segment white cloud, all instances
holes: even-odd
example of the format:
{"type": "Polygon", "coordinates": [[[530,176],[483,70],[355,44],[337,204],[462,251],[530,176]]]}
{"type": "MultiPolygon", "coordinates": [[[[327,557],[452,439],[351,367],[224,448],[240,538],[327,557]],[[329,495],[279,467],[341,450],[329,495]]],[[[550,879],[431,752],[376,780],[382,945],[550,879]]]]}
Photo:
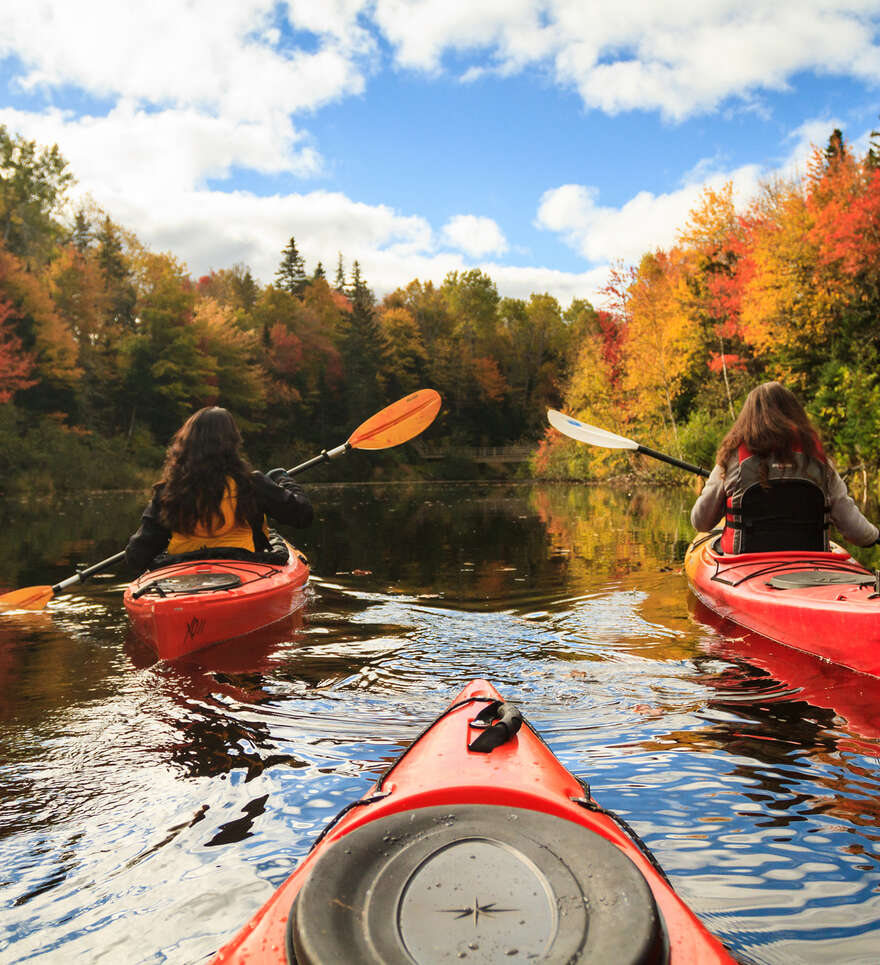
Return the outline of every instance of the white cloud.
{"type": "Polygon", "coordinates": [[[517,267],[487,263],[479,266],[494,280],[499,291],[506,296],[527,299],[534,293],[548,293],[557,298],[564,308],[575,298],[587,299],[597,306],[601,300],[600,289],[606,284],[608,276],[608,265],[603,265],[578,273],[565,272],[543,267],[517,267]]]}
{"type": "Polygon", "coordinates": [[[463,78],[472,81],[483,73],[510,73],[537,68],[578,92],[586,106],[612,113],[636,109],[657,110],[673,120],[706,111],[733,97],[750,106],[761,91],[784,90],[795,75],[806,70],[880,83],[880,47],[876,41],[879,13],[876,0],[710,0],[697,5],[690,0],[540,0],[320,0],[240,0],[219,4],[212,0],[153,0],[148,4],[121,4],[112,0],[5,0],[0,9],[0,56],[15,55],[25,67],[17,82],[29,90],[72,86],[97,97],[128,98],[138,104],[186,107],[252,120],[307,110],[365,90],[366,78],[381,67],[382,41],[389,44],[398,67],[429,72],[441,70],[446,55],[453,51],[480,61],[462,66],[463,78]],[[291,31],[309,32],[315,40],[306,48],[290,40],[291,31]]]}
{"type": "MultiPolygon", "coordinates": [[[[764,0],[669,0],[661,5],[654,0],[557,0],[487,0],[481,3],[453,3],[448,0],[375,0],[375,22],[393,46],[400,66],[432,72],[438,70],[447,50],[488,52],[501,72],[514,72],[530,66],[549,67],[558,83],[577,90],[586,106],[612,113],[636,109],[658,110],[676,121],[694,113],[712,109],[730,96],[750,103],[755,92],[785,89],[791,77],[805,70],[853,77],[876,84],[880,79],[880,49],[876,42],[878,8],[872,0],[779,0],[771,5],[764,0]]],[[[472,66],[463,75],[471,81],[476,75],[472,66]]]]}
{"type": "Polygon", "coordinates": [[[619,208],[600,205],[598,189],[570,183],[545,192],[541,199],[536,221],[537,226],[561,234],[569,245],[591,262],[618,260],[636,264],[645,252],[672,245],[706,186],[719,187],[727,181],[733,181],[736,199],[742,204],[758,190],[761,170],[749,164],[731,172],[718,172],[700,180],[691,181],[675,191],[657,195],[642,190],[619,208]]]}
{"type": "Polygon", "coordinates": [[[307,176],[320,170],[321,159],[304,134],[296,131],[288,119],[269,128],[259,123],[223,117],[215,117],[189,109],[149,112],[124,101],[103,117],[80,116],[54,109],[41,114],[0,108],[0,122],[31,139],[50,144],[57,142],[80,182],[111,194],[159,195],[173,196],[176,192],[193,188],[210,178],[224,178],[236,166],[265,174],[286,173],[307,176]]]}
{"type": "Polygon", "coordinates": [[[73,3],[63,0],[5,0],[0,9],[0,56],[16,55],[25,68],[17,83],[26,90],[74,87],[97,97],[124,98],[139,104],[197,108],[236,119],[267,120],[299,110],[312,109],[331,100],[364,90],[364,78],[355,56],[369,53],[370,47],[360,34],[344,46],[329,36],[312,51],[283,48],[275,21],[276,7],[272,0],[238,0],[234,3],[217,3],[212,0],[152,0],[147,4],[118,3],[113,0],[94,0],[73,3]]]}
{"type": "Polygon", "coordinates": [[[489,254],[500,254],[506,251],[508,247],[506,239],[496,222],[490,218],[471,215],[456,215],[443,227],[443,236],[446,244],[474,257],[479,257],[489,254]]]}
{"type": "MultiPolygon", "coordinates": [[[[717,189],[729,182],[733,183],[734,200],[738,210],[744,210],[750,201],[757,196],[763,183],[777,177],[788,179],[804,177],[814,147],[824,148],[832,131],[838,127],[846,133],[846,125],[838,119],[825,117],[806,121],[789,134],[790,149],[773,168],[745,165],[732,170],[719,169],[717,159],[704,159],[684,176],[682,186],[674,191],[656,195],[646,191],[639,192],[620,207],[604,206],[600,204],[598,187],[567,183],[542,194],[535,222],[537,227],[559,234],[567,244],[591,263],[610,262],[620,259],[629,264],[637,264],[644,253],[673,245],[706,187],[717,189]]],[[[849,138],[860,155],[867,149],[871,133],[867,131],[849,138]]]]}
{"type": "MultiPolygon", "coordinates": [[[[160,0],[138,5],[98,0],[5,0],[0,7],[0,56],[16,74],[12,84],[50,99],[60,92],[108,105],[89,117],[51,108],[40,114],[0,108],[0,122],[43,143],[59,142],[80,187],[152,247],[174,250],[196,274],[242,260],[267,282],[291,233],[311,265],[320,259],[332,274],[338,248],[362,263],[366,279],[381,293],[417,277],[439,281],[446,273],[507,252],[509,243],[494,220],[466,214],[450,220],[437,236],[426,219],[324,190],[260,197],[254,192],[209,187],[236,172],[307,177],[324,171],[323,159],[304,126],[309,111],[363,92],[389,46],[397,67],[430,72],[442,71],[446,54],[456,52],[464,81],[537,69],[560,85],[577,90],[586,106],[610,112],[649,108],[677,120],[735,98],[754,111],[762,91],[784,89],[795,74],[807,70],[880,82],[877,0],[708,0],[700,5],[680,0],[486,0],[239,0],[233,2],[160,0]],[[295,46],[296,30],[311,33],[308,46],[295,46]],[[438,240],[458,250],[438,252],[438,240]]],[[[618,258],[635,262],[645,250],[671,244],[705,185],[733,179],[741,197],[754,192],[760,172],[753,165],[725,172],[716,159],[697,166],[676,190],[658,194],[640,192],[618,208],[602,205],[597,188],[569,183],[543,193],[536,224],[561,236],[592,265],[618,258]]],[[[485,264],[506,295],[547,289],[560,298],[593,297],[602,267],[576,273],[485,264]]],[[[790,157],[779,159],[782,171],[804,163],[811,141],[823,146],[836,119],[808,122],[792,134],[790,157]]]]}
{"type": "MultiPolygon", "coordinates": [[[[815,148],[823,149],[827,146],[830,135],[836,129],[846,130],[846,125],[841,119],[833,117],[824,117],[805,121],[790,133],[786,139],[791,145],[787,156],[781,160],[779,167],[780,175],[791,177],[803,177],[807,170],[807,166],[815,148]]],[[[867,147],[868,134],[861,139],[864,141],[863,152],[867,147]]]]}
{"type": "Polygon", "coordinates": [[[499,58],[511,66],[519,67],[543,58],[552,52],[551,35],[542,25],[542,5],[529,0],[481,0],[477,2],[451,2],[447,0],[376,0],[374,13],[375,23],[395,49],[398,63],[405,67],[431,71],[439,69],[444,53],[449,49],[466,50],[496,50],[499,58]]]}

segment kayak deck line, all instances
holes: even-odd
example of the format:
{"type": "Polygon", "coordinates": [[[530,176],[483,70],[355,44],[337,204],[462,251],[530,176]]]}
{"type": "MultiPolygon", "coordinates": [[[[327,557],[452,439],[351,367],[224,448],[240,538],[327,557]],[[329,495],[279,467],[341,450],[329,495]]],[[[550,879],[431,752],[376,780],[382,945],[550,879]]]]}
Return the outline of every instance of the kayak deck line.
{"type": "Polygon", "coordinates": [[[217,579],[212,580],[206,579],[211,576],[220,577],[224,575],[207,567],[200,569],[198,563],[182,563],[162,568],[163,572],[156,580],[141,586],[132,593],[132,598],[137,599],[153,591],[163,598],[175,594],[185,594],[208,593],[229,590],[239,586],[246,586],[258,580],[264,580],[278,574],[282,571],[267,564],[260,564],[268,568],[258,573],[242,563],[236,572],[236,561],[215,561],[223,563],[224,569],[237,581],[224,584],[217,579]],[[192,585],[187,585],[180,577],[193,576],[192,585]],[[241,573],[251,578],[246,580],[241,578],[241,573]],[[199,577],[204,585],[198,585],[199,577]],[[176,579],[179,585],[173,585],[176,579]]]}
{"type": "Polygon", "coordinates": [[[722,555],[713,546],[714,534],[699,534],[685,553],[684,568],[691,590],[699,601],[720,617],[781,644],[865,674],[880,676],[880,574],[864,567],[834,542],[828,552],[789,551],[722,555]]]}
{"type": "Polygon", "coordinates": [[[874,585],[877,578],[871,573],[866,574],[863,568],[847,564],[843,561],[821,559],[813,560],[805,559],[794,561],[771,561],[761,568],[749,569],[736,579],[726,579],[726,574],[732,570],[743,569],[743,561],[717,559],[716,570],[710,579],[732,586],[738,586],[747,581],[783,573],[795,572],[810,573],[816,571],[831,575],[836,574],[853,576],[857,579],[832,579],[820,580],[814,585],[820,585],[838,582],[843,584],[874,585]]]}
{"type": "Polygon", "coordinates": [[[462,958],[473,963],[539,961],[561,965],[612,961],[617,965],[730,965],[734,960],[675,893],[649,848],[628,825],[595,802],[588,786],[563,767],[537,732],[484,680],[475,680],[401,753],[363,797],[347,805],[330,821],[296,869],[238,935],[218,952],[213,964],[331,965],[340,962],[376,965],[427,965],[462,958]]]}
{"type": "Polygon", "coordinates": [[[136,633],[148,643],[161,659],[174,659],[223,641],[241,637],[284,619],[305,603],[305,588],[311,573],[305,555],[284,542],[288,559],[247,559],[230,554],[228,559],[217,553],[208,557],[177,560],[143,574],[125,589],[124,604],[136,633]]]}

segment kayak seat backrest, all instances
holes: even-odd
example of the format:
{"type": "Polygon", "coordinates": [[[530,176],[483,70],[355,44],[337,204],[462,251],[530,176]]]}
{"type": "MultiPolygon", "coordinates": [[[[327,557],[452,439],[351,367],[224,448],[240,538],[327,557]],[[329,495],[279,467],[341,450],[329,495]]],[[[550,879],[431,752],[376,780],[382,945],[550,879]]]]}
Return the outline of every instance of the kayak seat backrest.
{"type": "Polygon", "coordinates": [[[757,485],[750,487],[744,494],[742,500],[742,544],[739,552],[745,553],[794,551],[819,552],[826,550],[825,496],[817,486],[804,480],[774,480],[767,489],[757,485]]]}
{"type": "Polygon", "coordinates": [[[234,547],[203,548],[185,553],[177,554],[162,553],[153,560],[150,569],[156,569],[179,563],[207,560],[232,560],[250,562],[257,562],[280,565],[287,562],[289,558],[287,545],[282,537],[274,530],[269,530],[269,543],[270,549],[253,552],[242,548],[234,547]]]}

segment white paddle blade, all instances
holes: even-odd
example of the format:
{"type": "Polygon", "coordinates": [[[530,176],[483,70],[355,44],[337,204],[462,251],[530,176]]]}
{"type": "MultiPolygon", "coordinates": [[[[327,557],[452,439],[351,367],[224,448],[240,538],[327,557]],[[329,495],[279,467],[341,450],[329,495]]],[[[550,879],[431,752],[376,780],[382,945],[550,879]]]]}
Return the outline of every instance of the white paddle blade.
{"type": "Polygon", "coordinates": [[[638,450],[638,443],[603,429],[587,424],[556,410],[550,409],[547,414],[549,423],[560,432],[578,441],[601,447],[620,449],[638,450]]]}

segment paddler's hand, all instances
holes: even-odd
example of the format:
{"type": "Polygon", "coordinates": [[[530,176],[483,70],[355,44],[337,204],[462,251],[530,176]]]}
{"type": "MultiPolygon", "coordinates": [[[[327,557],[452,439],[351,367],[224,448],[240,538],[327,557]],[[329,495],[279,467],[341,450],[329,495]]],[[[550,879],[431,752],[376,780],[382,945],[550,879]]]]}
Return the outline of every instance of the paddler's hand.
{"type": "Polygon", "coordinates": [[[277,468],[266,473],[266,476],[272,480],[277,485],[289,491],[302,492],[301,487],[297,484],[292,476],[288,475],[284,468],[277,468]]]}

